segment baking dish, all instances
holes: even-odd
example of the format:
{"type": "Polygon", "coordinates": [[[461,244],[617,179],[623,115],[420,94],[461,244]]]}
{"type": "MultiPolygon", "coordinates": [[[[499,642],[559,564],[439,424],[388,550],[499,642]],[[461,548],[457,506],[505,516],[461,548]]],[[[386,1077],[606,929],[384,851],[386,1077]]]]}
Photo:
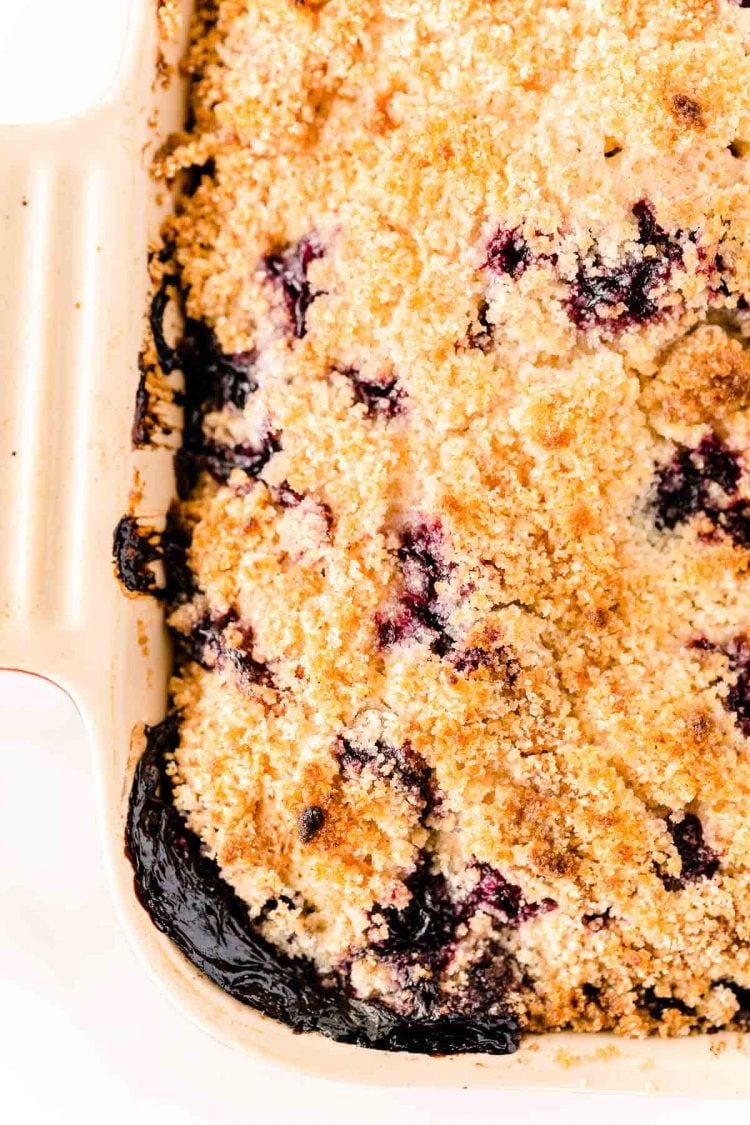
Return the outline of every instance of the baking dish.
{"type": "MultiPolygon", "coordinates": [[[[516,1055],[437,1058],[386,1054],[335,1044],[318,1035],[298,1036],[232,1000],[198,974],[152,925],[133,894],[132,870],[123,852],[123,820],[132,768],[144,744],[143,727],[164,717],[170,652],[159,605],[153,598],[127,596],[114,579],[111,558],[112,529],[125,511],[158,528],[170,500],[173,479],[168,448],[132,449],[131,434],[147,286],[146,248],[158,225],[161,206],[146,172],[156,145],[182,122],[185,94],[176,81],[166,86],[155,80],[158,45],[156,11],[169,6],[134,0],[121,71],[107,101],[80,118],[52,125],[0,128],[4,165],[2,202],[5,273],[0,318],[4,355],[0,497],[0,666],[35,672],[61,685],[78,704],[92,745],[102,833],[115,900],[126,930],[156,979],[181,1008],[221,1040],[321,1076],[386,1084],[483,1086],[534,1089],[583,1088],[732,1096],[750,1095],[749,1039],[736,1033],[676,1040],[627,1041],[609,1036],[552,1035],[527,1038],[516,1055]]],[[[181,43],[164,48],[177,57],[181,43]]]]}

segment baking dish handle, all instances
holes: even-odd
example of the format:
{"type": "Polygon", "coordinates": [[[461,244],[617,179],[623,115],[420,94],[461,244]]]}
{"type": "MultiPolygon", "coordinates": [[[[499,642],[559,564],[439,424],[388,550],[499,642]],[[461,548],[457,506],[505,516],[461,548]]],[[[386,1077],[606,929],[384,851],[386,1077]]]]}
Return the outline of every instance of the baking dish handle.
{"type": "Polygon", "coordinates": [[[141,333],[140,292],[131,293],[120,279],[145,276],[144,176],[132,159],[133,143],[125,110],[101,110],[76,121],[53,125],[0,128],[3,174],[0,180],[0,241],[3,261],[0,312],[0,667],[36,672],[55,680],[78,698],[82,682],[103,676],[103,644],[117,634],[111,587],[112,528],[128,505],[129,484],[122,469],[130,457],[130,436],[125,427],[108,423],[130,415],[137,378],[136,362],[141,333]],[[111,378],[111,372],[130,370],[133,382],[111,378]]]}

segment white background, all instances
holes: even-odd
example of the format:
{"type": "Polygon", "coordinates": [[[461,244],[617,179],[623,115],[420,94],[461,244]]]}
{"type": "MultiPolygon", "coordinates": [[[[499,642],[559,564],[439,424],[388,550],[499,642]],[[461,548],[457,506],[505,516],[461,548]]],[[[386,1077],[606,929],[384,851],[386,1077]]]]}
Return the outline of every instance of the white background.
{"type": "MultiPolygon", "coordinates": [[[[492,1092],[364,1089],[305,1079],[228,1051],[186,1022],[148,980],[120,932],[104,881],[84,733],[73,705],[56,688],[32,678],[0,672],[0,1119],[10,1125],[55,1122],[161,1125],[176,1123],[291,1123],[337,1125],[388,1123],[523,1121],[615,1125],[632,1120],[730,1125],[748,1121],[748,1103],[706,1103],[589,1095],[527,1096],[492,1092]]],[[[107,90],[116,71],[130,0],[0,0],[0,122],[37,121],[79,112],[107,90]]]]}
{"type": "MultiPolygon", "coordinates": [[[[8,124],[66,118],[80,113],[108,93],[119,64],[130,9],[138,0],[0,0],[0,123],[8,124]]],[[[155,6],[157,0],[146,0],[155,6]]]]}

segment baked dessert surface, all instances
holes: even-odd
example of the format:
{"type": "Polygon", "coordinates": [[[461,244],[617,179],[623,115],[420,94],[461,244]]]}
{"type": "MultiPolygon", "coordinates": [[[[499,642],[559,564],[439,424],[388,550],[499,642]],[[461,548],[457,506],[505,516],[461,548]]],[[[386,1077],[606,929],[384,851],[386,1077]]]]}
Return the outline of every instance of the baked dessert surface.
{"type": "Polygon", "coordinates": [[[199,4],[187,65],[192,79],[192,126],[160,158],[166,178],[188,169],[189,184],[166,228],[154,280],[178,275],[188,319],[177,355],[186,379],[185,444],[177,460],[182,492],[168,553],[178,660],[172,691],[180,736],[170,763],[175,803],[271,945],[315,964],[322,983],[413,1018],[513,1014],[523,1026],[676,1035],[745,1023],[750,1017],[750,619],[750,312],[749,308],[750,15],[727,0],[563,2],[222,0],[199,4]]]}

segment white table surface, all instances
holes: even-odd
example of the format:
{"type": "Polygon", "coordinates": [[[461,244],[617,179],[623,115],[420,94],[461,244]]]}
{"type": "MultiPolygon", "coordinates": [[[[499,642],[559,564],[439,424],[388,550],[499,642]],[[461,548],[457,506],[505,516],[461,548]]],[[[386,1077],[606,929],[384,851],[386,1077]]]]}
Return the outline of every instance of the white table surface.
{"type": "Polygon", "coordinates": [[[175,1123],[301,1123],[305,1125],[452,1122],[573,1122],[577,1125],[617,1125],[635,1120],[684,1125],[729,1125],[750,1120],[749,1103],[705,1103],[676,1099],[645,1099],[616,1095],[526,1095],[487,1091],[382,1090],[307,1079],[228,1050],[188,1022],[147,978],[119,927],[105,882],[99,846],[85,734],[74,707],[58,688],[33,678],[2,672],[0,681],[0,1119],[11,1125],[41,1122],[171,1125],[175,1123]]]}

